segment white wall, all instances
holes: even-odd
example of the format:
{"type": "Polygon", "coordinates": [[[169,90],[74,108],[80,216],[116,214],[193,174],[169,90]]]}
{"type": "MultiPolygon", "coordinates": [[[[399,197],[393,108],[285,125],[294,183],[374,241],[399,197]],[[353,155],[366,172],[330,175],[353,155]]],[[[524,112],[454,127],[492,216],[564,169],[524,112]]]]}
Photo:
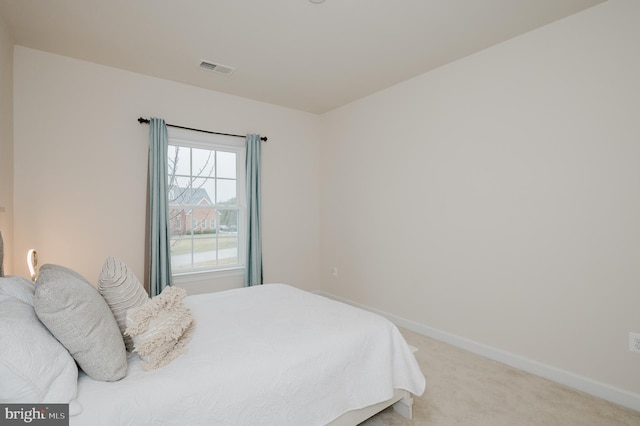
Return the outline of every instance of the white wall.
{"type": "MultiPolygon", "coordinates": [[[[283,282],[307,289],[317,289],[319,285],[319,223],[317,158],[318,116],[253,101],[21,47],[15,47],[15,183],[15,256],[22,258],[30,247],[38,248],[41,263],[57,263],[71,267],[95,282],[105,258],[113,254],[128,263],[141,280],[144,275],[144,241],[148,127],[137,122],[137,117],[162,117],[169,123],[229,133],[261,133],[270,139],[263,147],[263,240],[265,281],[283,282]]],[[[26,265],[16,264],[17,273],[26,273],[26,265]]]]}
{"type": "Polygon", "coordinates": [[[5,23],[0,17],[0,231],[2,232],[5,250],[4,257],[4,264],[5,274],[12,273],[13,256],[11,248],[13,244],[13,129],[13,43],[5,23]]]}
{"type": "Polygon", "coordinates": [[[628,331],[640,332],[640,54],[640,3],[636,0],[613,0],[501,44],[326,114],[321,157],[323,182],[321,267],[323,291],[401,317],[414,323],[574,374],[623,391],[640,394],[640,355],[628,351],[628,331]],[[338,278],[331,277],[331,267],[338,266],[338,278]]]}
{"type": "MultiPolygon", "coordinates": [[[[20,47],[14,56],[15,257],[21,259],[29,247],[37,247],[42,261],[68,265],[94,281],[106,255],[120,256],[142,277],[147,128],[134,121],[139,116],[159,116],[178,124],[235,133],[259,132],[270,137],[264,148],[264,248],[266,281],[288,282],[306,289],[318,289],[404,318],[412,322],[585,377],[619,389],[640,394],[640,356],[627,351],[628,331],[640,331],[640,268],[640,127],[640,61],[636,45],[640,35],[640,3],[634,0],[613,0],[426,74],[320,117],[20,47]],[[331,266],[339,267],[338,278],[331,277],[331,266]]],[[[6,64],[8,47],[0,30],[0,59],[6,64]]],[[[16,262],[16,273],[27,272],[22,262],[16,262]]],[[[1,149],[7,149],[3,124],[1,149]]],[[[3,73],[0,88],[9,84],[3,73]]]]}

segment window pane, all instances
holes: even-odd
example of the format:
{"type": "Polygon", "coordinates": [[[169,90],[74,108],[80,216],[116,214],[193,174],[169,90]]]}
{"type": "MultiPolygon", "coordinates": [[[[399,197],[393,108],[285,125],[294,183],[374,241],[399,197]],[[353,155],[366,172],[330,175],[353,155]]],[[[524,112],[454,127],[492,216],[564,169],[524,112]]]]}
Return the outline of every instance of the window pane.
{"type": "Polygon", "coordinates": [[[238,209],[219,209],[220,226],[220,230],[224,232],[237,232],[238,218],[238,209]]]}
{"type": "Polygon", "coordinates": [[[217,177],[236,179],[236,153],[230,152],[218,151],[217,154],[217,177]]]}
{"type": "Polygon", "coordinates": [[[208,149],[202,136],[195,137],[192,146],[186,133],[179,133],[180,137],[170,140],[168,164],[169,170],[168,182],[170,235],[171,241],[171,262],[174,273],[180,274],[199,271],[206,272],[227,267],[242,266],[240,262],[244,257],[243,248],[244,244],[237,236],[243,231],[238,229],[245,211],[240,210],[238,199],[244,196],[244,188],[237,186],[244,173],[243,162],[238,162],[243,152],[242,148],[229,140],[229,147],[220,151],[212,147],[226,144],[222,137],[212,139],[213,145],[208,149]],[[184,146],[174,145],[183,142],[184,146]]]}
{"type": "Polygon", "coordinates": [[[168,200],[170,204],[182,205],[186,205],[191,204],[191,196],[190,183],[191,179],[188,177],[174,177],[172,181],[170,175],[170,181],[168,195],[168,200]]]}
{"type": "Polygon", "coordinates": [[[215,151],[200,149],[192,148],[192,159],[193,163],[192,172],[191,172],[194,177],[211,177],[215,176],[214,169],[215,171],[215,151]]]}
{"type": "Polygon", "coordinates": [[[173,271],[177,271],[192,268],[192,238],[182,235],[181,236],[171,237],[171,266],[173,271]]]}
{"type": "Polygon", "coordinates": [[[219,242],[219,248],[218,252],[219,254],[218,265],[232,265],[238,263],[238,245],[237,236],[225,235],[221,235],[219,242]]]}
{"type": "Polygon", "coordinates": [[[174,207],[169,209],[170,234],[172,238],[185,235],[187,232],[186,223],[186,210],[182,208],[178,207],[174,207]]]}
{"type": "Polygon", "coordinates": [[[194,208],[193,211],[192,223],[194,234],[203,234],[207,233],[211,234],[214,231],[209,227],[211,218],[213,218],[215,213],[213,209],[207,208],[194,208]]]}
{"type": "Polygon", "coordinates": [[[192,204],[199,205],[203,206],[204,205],[212,206],[214,202],[215,198],[215,179],[209,178],[194,178],[192,185],[193,188],[192,193],[192,204]]]}
{"type": "Polygon", "coordinates": [[[216,254],[216,236],[194,236],[194,241],[193,268],[199,268],[215,266],[217,265],[216,254]]]}
{"type": "Polygon", "coordinates": [[[237,204],[236,195],[236,180],[229,180],[217,179],[217,197],[216,202],[220,204],[237,204]]]}
{"type": "Polygon", "coordinates": [[[233,264],[238,263],[238,250],[239,246],[238,235],[238,210],[228,209],[222,209],[219,211],[220,225],[220,233],[218,234],[219,264],[223,265],[228,264],[233,264]]]}
{"type": "Polygon", "coordinates": [[[179,175],[186,176],[190,175],[191,166],[190,157],[190,153],[191,149],[187,147],[184,147],[169,145],[168,154],[168,166],[169,176],[174,175],[179,175]]]}
{"type": "Polygon", "coordinates": [[[196,235],[193,238],[187,237],[171,239],[171,260],[172,270],[176,271],[190,269],[217,266],[216,253],[216,236],[196,235]]]}
{"type": "Polygon", "coordinates": [[[169,144],[168,149],[168,171],[169,175],[174,174],[175,166],[176,161],[175,160],[177,147],[169,144]]]}

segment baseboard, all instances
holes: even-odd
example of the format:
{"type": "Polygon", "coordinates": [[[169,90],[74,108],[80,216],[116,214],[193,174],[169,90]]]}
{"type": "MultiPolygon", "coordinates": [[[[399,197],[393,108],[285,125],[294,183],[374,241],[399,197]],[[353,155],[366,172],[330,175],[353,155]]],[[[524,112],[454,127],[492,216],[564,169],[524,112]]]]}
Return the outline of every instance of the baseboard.
{"type": "Polygon", "coordinates": [[[435,339],[485,357],[527,372],[553,381],[620,405],[640,412],[640,394],[627,391],[554,367],[468,339],[421,324],[402,318],[392,314],[360,304],[322,291],[316,291],[317,294],[354,306],[373,312],[385,317],[398,326],[435,339]]]}

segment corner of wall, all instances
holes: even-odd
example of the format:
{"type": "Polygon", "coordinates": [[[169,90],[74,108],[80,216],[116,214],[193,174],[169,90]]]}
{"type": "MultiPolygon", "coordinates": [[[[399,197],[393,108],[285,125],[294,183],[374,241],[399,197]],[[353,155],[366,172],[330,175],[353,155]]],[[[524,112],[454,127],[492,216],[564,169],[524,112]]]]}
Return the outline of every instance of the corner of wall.
{"type": "Polygon", "coordinates": [[[13,42],[6,24],[0,17],[0,230],[2,230],[5,250],[4,258],[5,274],[12,273],[13,269],[13,154],[13,42]]]}

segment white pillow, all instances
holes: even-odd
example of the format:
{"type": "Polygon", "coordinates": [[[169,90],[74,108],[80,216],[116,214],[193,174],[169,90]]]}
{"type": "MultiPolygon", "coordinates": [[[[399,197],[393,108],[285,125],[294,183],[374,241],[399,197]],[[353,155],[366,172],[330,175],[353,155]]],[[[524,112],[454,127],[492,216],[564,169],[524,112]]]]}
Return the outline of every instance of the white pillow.
{"type": "Polygon", "coordinates": [[[0,294],[0,403],[69,403],[76,397],[78,371],[75,361],[67,351],[37,318],[33,307],[29,304],[5,294],[0,294]]]}
{"type": "Polygon", "coordinates": [[[33,298],[35,290],[33,282],[25,277],[17,276],[8,276],[4,277],[0,277],[0,294],[4,294],[22,301],[32,306],[33,306],[33,298]]]}
{"type": "Polygon", "coordinates": [[[105,262],[98,278],[98,290],[111,309],[122,334],[127,351],[133,350],[133,344],[130,336],[124,334],[126,327],[126,314],[129,309],[144,305],[149,299],[148,295],[139,281],[131,269],[122,261],[114,257],[108,257],[105,262]]]}
{"type": "Polygon", "coordinates": [[[142,306],[127,310],[126,318],[127,328],[125,333],[133,338],[134,352],[138,353],[143,360],[142,365],[145,369],[150,370],[165,366],[186,351],[186,344],[189,340],[193,331],[194,323],[191,313],[184,305],[183,300],[186,294],[185,289],[169,286],[163,290],[161,294],[153,298],[142,306]]]}

